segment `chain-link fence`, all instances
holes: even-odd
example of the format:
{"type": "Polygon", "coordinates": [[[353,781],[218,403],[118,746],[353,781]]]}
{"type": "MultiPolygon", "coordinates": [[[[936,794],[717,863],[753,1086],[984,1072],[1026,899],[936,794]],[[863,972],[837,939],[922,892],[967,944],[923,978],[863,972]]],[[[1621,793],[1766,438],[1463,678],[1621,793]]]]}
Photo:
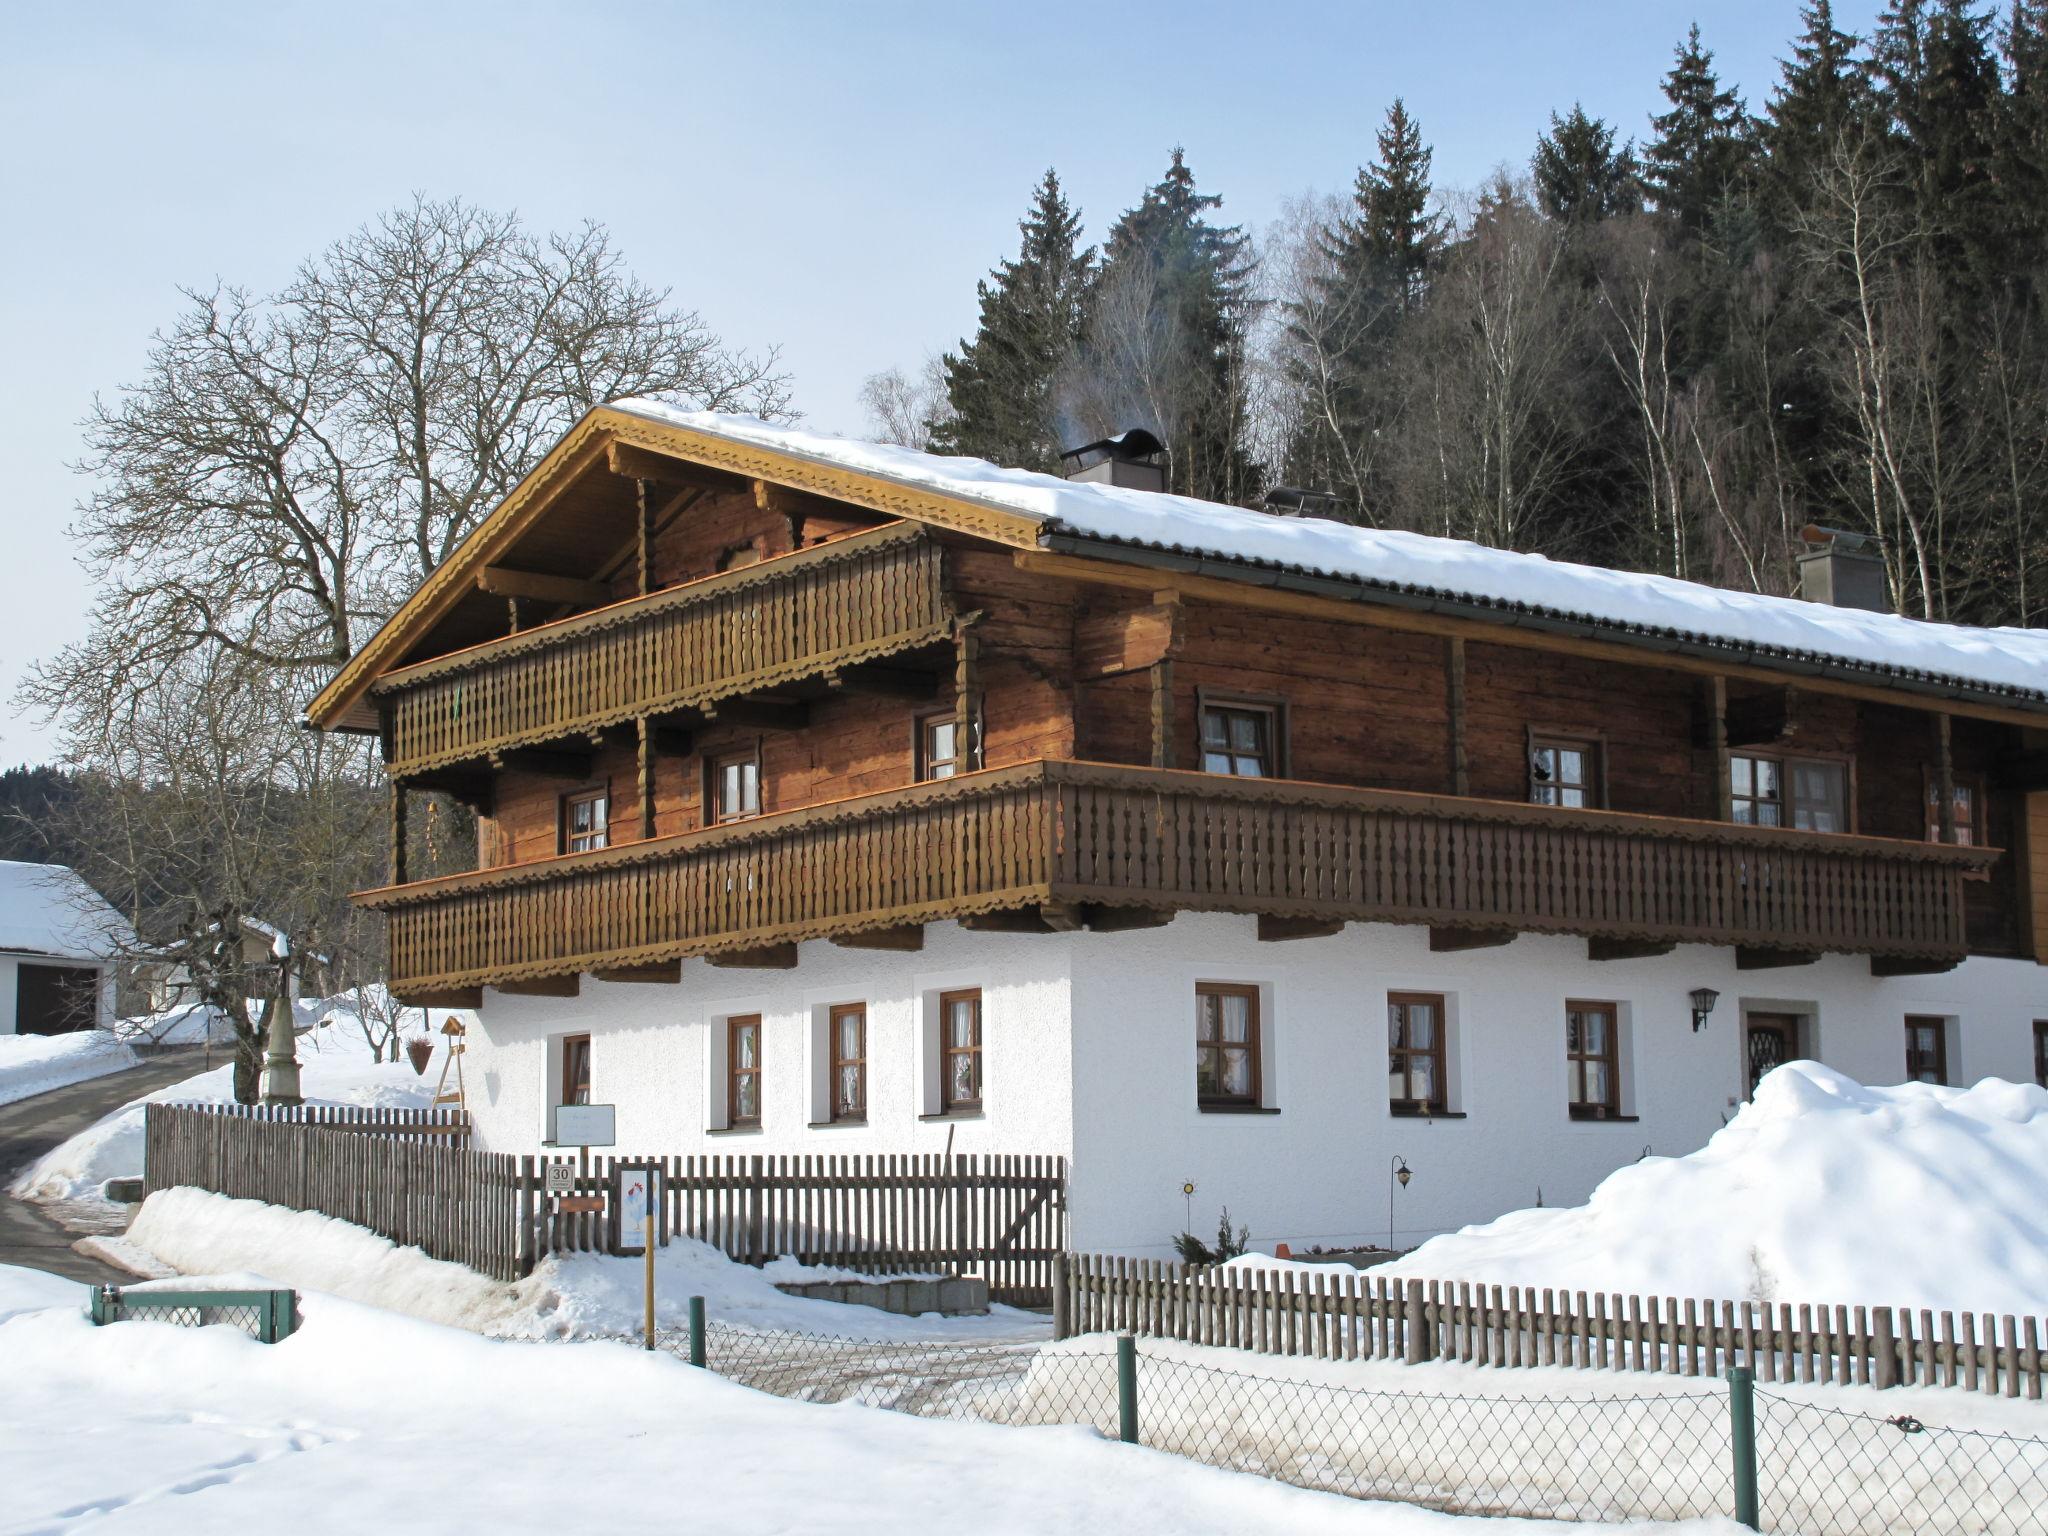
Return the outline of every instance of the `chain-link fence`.
{"type": "MultiPolygon", "coordinates": [[[[1216,1466],[1355,1497],[1403,1501],[1449,1512],[1594,1521],[1674,1520],[1740,1511],[1741,1447],[1730,1391],[1619,1392],[1602,1397],[1380,1391],[1332,1382],[1339,1368],[1231,1369],[1178,1345],[1095,1334],[1053,1345],[866,1339],[710,1325],[695,1342],[708,1369],[761,1391],[812,1403],[854,1402],[923,1416],[1004,1424],[1079,1424],[1216,1466]]],[[[1908,1418],[1858,1413],[1755,1390],[1754,1477],[1762,1530],[1811,1536],[1861,1536],[1904,1531],[2001,1536],[2048,1536],[2048,1440],[1928,1426],[1908,1418]]],[[[656,1342],[689,1358],[693,1339],[679,1330],[656,1342]]]]}
{"type": "Polygon", "coordinates": [[[97,1326],[132,1320],[153,1321],[184,1327],[233,1326],[268,1344],[289,1336],[297,1326],[297,1293],[287,1290],[132,1290],[109,1286],[94,1286],[88,1297],[88,1316],[97,1326]]]}

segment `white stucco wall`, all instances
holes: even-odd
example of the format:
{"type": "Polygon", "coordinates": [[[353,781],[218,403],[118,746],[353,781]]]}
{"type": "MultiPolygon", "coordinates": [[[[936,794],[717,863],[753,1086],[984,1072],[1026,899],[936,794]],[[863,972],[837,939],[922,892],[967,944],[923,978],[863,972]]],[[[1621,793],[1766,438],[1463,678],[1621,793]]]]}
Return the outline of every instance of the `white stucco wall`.
{"type": "Polygon", "coordinates": [[[2048,1017],[2048,967],[1978,959],[1943,975],[1874,980],[1865,960],[1837,956],[1804,967],[1738,972],[1732,950],[1690,945],[1657,959],[1590,963],[1584,941],[1526,936],[1499,948],[1437,955],[1422,928],[1355,924],[1333,937],[1261,945],[1250,918],[1185,915],[1160,930],[1074,937],[1075,1067],[1072,1233],[1077,1248],[1162,1256],[1187,1219],[1182,1184],[1194,1181],[1193,1229],[1207,1238],[1223,1205],[1263,1243],[1333,1244],[1388,1240],[1391,1159],[1405,1158],[1413,1181],[1390,1196],[1398,1245],[1534,1203],[1579,1204],[1602,1177],[1646,1149],[1669,1155],[1694,1150],[1732,1113],[1745,1089],[1740,1024],[1746,1009],[1794,1012],[1806,1018],[1799,1050],[1864,1081],[1892,1083],[1904,1077],[1904,1014],[1950,1018],[1950,1082],[2033,1075],[2031,1020],[2048,1017]],[[1267,1009],[1266,1116],[1204,1114],[1196,1108],[1192,1053],[1193,986],[1202,980],[1258,984],[1267,1009]],[[1422,1120],[1391,1115],[1384,1081],[1387,991],[1441,992],[1448,998],[1451,1107],[1466,1117],[1422,1120]],[[1622,1028],[1625,1122],[1581,1122],[1569,1118],[1563,1015],[1567,998],[1618,1003],[1622,1028]],[[1723,994],[1705,1030],[1693,1033],[1687,993],[1703,985],[1723,994]]]}
{"type": "Polygon", "coordinates": [[[922,952],[846,950],[823,942],[804,944],[796,970],[732,970],[686,961],[681,984],[607,984],[586,977],[573,1000],[488,993],[468,1052],[469,1094],[482,1145],[494,1150],[537,1151],[545,1137],[546,1111],[558,1081],[560,1036],[588,1031],[592,1038],[592,1102],[616,1104],[620,1153],[823,1154],[942,1152],[951,1136],[955,1152],[1064,1153],[1071,1144],[1068,961],[1070,940],[1062,937],[977,934],[933,924],[922,952]],[[938,993],[970,986],[983,990],[983,1113],[978,1117],[921,1118],[937,1108],[933,1037],[938,993]],[[855,1001],[867,1004],[868,1117],[864,1126],[813,1126],[822,1117],[824,1010],[855,1001]],[[759,1131],[720,1131],[725,1081],[719,1071],[727,1016],[762,1015],[762,1123],[759,1131]]]}

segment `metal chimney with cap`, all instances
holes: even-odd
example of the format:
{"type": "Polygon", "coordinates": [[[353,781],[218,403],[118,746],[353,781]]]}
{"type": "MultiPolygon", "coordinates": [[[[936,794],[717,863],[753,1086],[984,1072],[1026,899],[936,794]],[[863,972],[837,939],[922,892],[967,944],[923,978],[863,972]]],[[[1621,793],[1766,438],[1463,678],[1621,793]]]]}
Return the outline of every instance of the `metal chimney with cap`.
{"type": "Polygon", "coordinates": [[[1068,465],[1064,478],[1079,482],[1099,483],[1149,491],[1166,490],[1166,448],[1153,434],[1139,427],[1062,452],[1061,458],[1068,465]]]}
{"type": "Polygon", "coordinates": [[[1887,613],[1892,611],[1887,575],[1878,540],[1869,535],[1808,525],[1799,534],[1807,548],[1797,556],[1799,595],[1807,601],[1887,613]]]}

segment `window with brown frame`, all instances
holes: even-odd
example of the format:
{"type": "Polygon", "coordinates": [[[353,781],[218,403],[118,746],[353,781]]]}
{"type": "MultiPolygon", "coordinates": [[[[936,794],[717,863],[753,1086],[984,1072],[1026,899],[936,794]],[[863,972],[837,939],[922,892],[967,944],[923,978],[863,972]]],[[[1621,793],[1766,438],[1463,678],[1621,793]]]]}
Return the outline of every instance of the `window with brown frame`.
{"type": "Polygon", "coordinates": [[[587,1034],[564,1036],[561,1042],[561,1104],[586,1105],[590,1103],[591,1081],[591,1037],[587,1034]]]}
{"type": "Polygon", "coordinates": [[[2048,1020],[2035,1020],[2033,1026],[2035,1077],[2038,1085],[2048,1089],[2048,1020]]]}
{"type": "MultiPolygon", "coordinates": [[[[1953,779],[1953,798],[1956,844],[1974,847],[1980,843],[1984,795],[1981,781],[1959,776],[1953,779]]],[[[1938,843],[1942,840],[1938,788],[1935,774],[1930,770],[1925,773],[1926,841],[1938,843]]]]}
{"type": "Polygon", "coordinates": [[[980,1111],[984,1094],[982,1055],[982,996],[979,988],[945,992],[939,999],[940,1033],[941,1112],[948,1113],[980,1111]]]}
{"type": "Polygon", "coordinates": [[[1848,832],[1851,826],[1847,768],[1843,762],[1819,759],[1782,757],[1744,753],[1729,758],[1731,813],[1734,822],[1762,826],[1786,826],[1820,832],[1848,832]]]}
{"type": "Polygon", "coordinates": [[[1532,732],[1530,738],[1530,801],[1535,804],[1597,808],[1604,805],[1602,748],[1599,740],[1532,732]]]}
{"type": "Polygon", "coordinates": [[[727,1021],[727,1128],[759,1127],[761,1121],[761,1019],[759,1015],[731,1016],[727,1021]]]}
{"type": "Polygon", "coordinates": [[[1614,1003],[1571,1001],[1566,1004],[1569,1111],[1573,1118],[1600,1119],[1617,1117],[1620,1111],[1618,1069],[1618,1010],[1614,1003]]]}
{"type": "Polygon", "coordinates": [[[598,786],[569,793],[561,797],[559,819],[561,852],[568,853],[588,851],[609,846],[609,788],[598,786]]]}
{"type": "Polygon", "coordinates": [[[1389,1102],[1392,1113],[1417,1115],[1444,1113],[1446,1106],[1444,1067],[1445,998],[1440,994],[1390,993],[1388,1001],[1389,1029],[1389,1102]]]}
{"type": "Polygon", "coordinates": [[[1200,712],[1202,764],[1204,772],[1234,776],[1270,778],[1283,776],[1282,712],[1277,706],[1245,701],[1204,699],[1200,712]]]}
{"type": "Polygon", "coordinates": [[[835,1123],[865,1122],[866,1116],[865,1004],[834,1005],[829,1011],[832,1095],[830,1118],[835,1123]]]}
{"type": "Polygon", "coordinates": [[[1198,1105],[1209,1108],[1255,1107],[1260,1103],[1261,1085],[1259,995],[1256,986],[1200,982],[1196,987],[1196,1053],[1198,1105]]]}
{"type": "Polygon", "coordinates": [[[758,749],[713,756],[706,763],[706,800],[711,812],[709,821],[719,824],[751,818],[760,814],[760,770],[758,749]]]}
{"type": "Polygon", "coordinates": [[[1906,1041],[1906,1080],[1940,1085],[1946,1083],[1946,1019],[1936,1016],[1907,1016],[1905,1021],[1906,1041]]]}
{"type": "Polygon", "coordinates": [[[951,777],[964,770],[959,745],[958,719],[953,711],[922,716],[917,722],[915,776],[918,783],[951,777]]]}

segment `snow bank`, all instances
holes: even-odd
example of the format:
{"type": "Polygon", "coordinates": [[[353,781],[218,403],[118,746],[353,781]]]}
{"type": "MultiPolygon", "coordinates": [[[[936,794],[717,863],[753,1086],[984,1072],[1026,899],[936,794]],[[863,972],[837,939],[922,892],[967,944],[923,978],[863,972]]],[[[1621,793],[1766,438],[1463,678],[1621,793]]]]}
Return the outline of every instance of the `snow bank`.
{"type": "MultiPolygon", "coordinates": [[[[142,1175],[144,1106],[148,1103],[226,1103],[234,1101],[232,1060],[132,1101],[51,1150],[16,1178],[9,1191],[17,1197],[52,1202],[94,1198],[108,1179],[142,1175]]],[[[366,1039],[347,1014],[327,1000],[302,1006],[317,1021],[298,1036],[302,1091],[309,1103],[391,1108],[425,1108],[431,1099],[439,1061],[422,1077],[407,1062],[374,1062],[366,1039]]]]}
{"type": "Polygon", "coordinates": [[[1527,609],[1610,628],[1691,637],[1780,656],[1823,658],[1854,669],[1886,668],[2042,697],[2048,672],[2048,631],[1952,626],[1795,600],[1713,588],[1668,577],[1565,563],[1446,538],[1364,528],[1317,518],[1286,518],[1184,497],[1064,479],[957,457],[943,457],[724,414],[684,410],[652,400],[626,398],[612,408],[724,439],[767,448],[1021,514],[1056,530],[1194,555],[1245,561],[1406,592],[1458,598],[1511,609],[1527,609]]]}
{"type": "MultiPolygon", "coordinates": [[[[183,1274],[256,1273],[277,1284],[321,1291],[493,1336],[534,1340],[633,1335],[644,1326],[644,1260],[585,1254],[550,1256],[525,1279],[509,1285],[330,1217],[184,1188],[156,1192],[146,1200],[126,1234],[126,1241],[183,1274]]],[[[688,1297],[703,1295],[710,1318],[749,1327],[879,1337],[970,1337],[985,1342],[1045,1337],[1049,1326],[1043,1319],[1002,1308],[991,1318],[904,1318],[854,1306],[789,1297],[775,1289],[775,1281],[843,1278],[841,1271],[809,1269],[785,1258],[761,1270],[734,1263],[706,1244],[678,1239],[656,1254],[657,1326],[668,1330],[687,1327],[688,1297]]]]}
{"type": "Polygon", "coordinates": [[[1648,1158],[1609,1176],[1580,1208],[1524,1210],[1432,1240],[1377,1273],[1578,1290],[1797,1303],[1863,1304],[2037,1315],[2048,1312],[2048,1090],[1991,1078],[1967,1089],[1928,1086],[1866,1087],[1816,1063],[1801,1061],[1768,1073],[1751,1101],[1699,1151],[1680,1158],[1648,1158]]]}
{"type": "MultiPolygon", "coordinates": [[[[1307,1536],[1449,1536],[1459,1522],[1421,1510],[1359,1503],[1235,1475],[1070,1428],[1023,1430],[933,1421],[858,1407],[822,1408],[749,1392],[667,1356],[604,1343],[547,1346],[491,1341],[318,1294],[303,1297],[303,1326],[283,1343],[261,1346],[235,1330],[138,1323],[92,1328],[81,1305],[34,1280],[11,1316],[14,1273],[0,1269],[0,1357],[8,1363],[0,1464],[9,1528],[54,1532],[115,1527],[186,1536],[238,1529],[553,1532],[569,1529],[652,1536],[686,1525],[745,1532],[799,1530],[824,1536],[954,1530],[1002,1535],[1109,1528],[1130,1536],[1240,1536],[1244,1531],[1283,1530],[1307,1536]]],[[[1487,1521],[1486,1536],[1514,1536],[1526,1523],[1487,1521]]],[[[1715,1521],[1682,1528],[1699,1536],[1733,1529],[1715,1521]]]]}
{"type": "Polygon", "coordinates": [[[31,1096],[133,1067],[139,1059],[127,1045],[105,1031],[95,1029],[56,1035],[0,1035],[0,1104],[12,1103],[31,1096]]]}

